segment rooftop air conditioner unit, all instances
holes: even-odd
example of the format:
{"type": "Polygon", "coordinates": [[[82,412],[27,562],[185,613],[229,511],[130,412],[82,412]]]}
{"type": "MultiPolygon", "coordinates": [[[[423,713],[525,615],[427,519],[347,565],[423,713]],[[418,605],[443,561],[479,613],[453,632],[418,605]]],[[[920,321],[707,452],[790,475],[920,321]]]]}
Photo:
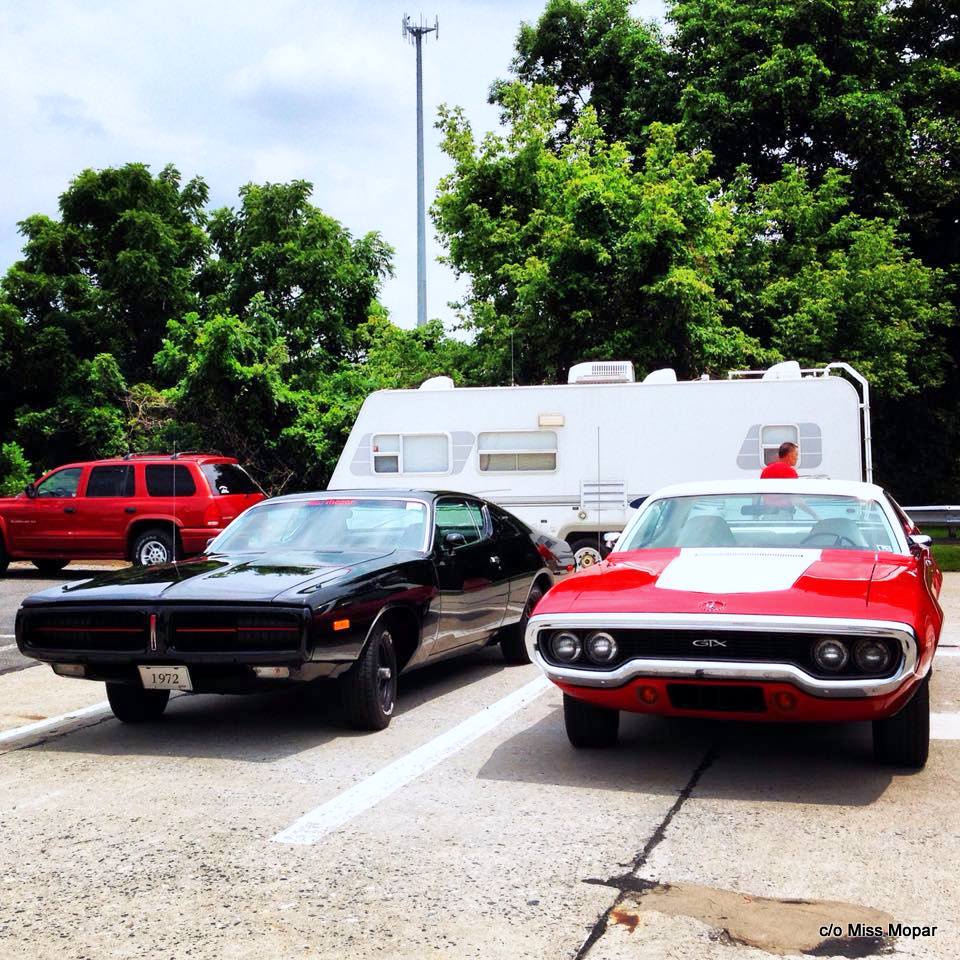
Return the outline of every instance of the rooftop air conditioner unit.
{"type": "Polygon", "coordinates": [[[633,362],[628,361],[596,361],[576,364],[569,370],[568,379],[568,384],[630,383],[635,382],[633,362]]]}

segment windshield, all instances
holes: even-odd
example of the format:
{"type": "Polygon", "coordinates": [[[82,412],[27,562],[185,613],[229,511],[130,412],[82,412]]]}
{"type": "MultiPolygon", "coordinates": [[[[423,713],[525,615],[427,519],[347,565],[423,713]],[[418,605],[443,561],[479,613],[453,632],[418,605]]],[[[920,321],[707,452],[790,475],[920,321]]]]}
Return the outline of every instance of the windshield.
{"type": "Polygon", "coordinates": [[[723,494],[664,498],[651,503],[634,526],[628,529],[617,545],[617,551],[642,549],[696,547],[793,548],[902,551],[885,513],[878,501],[845,496],[778,494],[723,494]]]}
{"type": "Polygon", "coordinates": [[[210,552],[223,553],[280,551],[339,552],[378,552],[400,549],[423,550],[427,528],[427,506],[422,502],[393,499],[318,498],[309,500],[268,502],[248,510],[224,531],[211,546],[210,552]]]}

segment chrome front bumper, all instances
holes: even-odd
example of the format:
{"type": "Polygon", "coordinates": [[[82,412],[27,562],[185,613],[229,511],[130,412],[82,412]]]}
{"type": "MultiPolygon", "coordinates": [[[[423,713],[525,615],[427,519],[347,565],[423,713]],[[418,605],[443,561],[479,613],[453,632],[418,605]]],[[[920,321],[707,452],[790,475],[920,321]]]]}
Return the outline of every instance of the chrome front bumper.
{"type": "Polygon", "coordinates": [[[771,617],[712,614],[570,614],[536,615],[530,618],[525,639],[529,656],[551,680],[587,687],[615,688],[641,677],[668,677],[690,679],[790,683],[810,695],[825,698],[859,698],[879,696],[893,692],[917,671],[918,649],[914,631],[909,625],[897,622],[803,617],[771,617]],[[876,679],[827,679],[813,676],[796,665],[779,663],[680,659],[633,659],[608,670],[558,666],[547,662],[540,654],[536,641],[540,631],[571,629],[658,629],[685,630],[782,632],[838,635],[856,637],[872,636],[895,640],[900,643],[903,655],[895,675],[876,679]]]}

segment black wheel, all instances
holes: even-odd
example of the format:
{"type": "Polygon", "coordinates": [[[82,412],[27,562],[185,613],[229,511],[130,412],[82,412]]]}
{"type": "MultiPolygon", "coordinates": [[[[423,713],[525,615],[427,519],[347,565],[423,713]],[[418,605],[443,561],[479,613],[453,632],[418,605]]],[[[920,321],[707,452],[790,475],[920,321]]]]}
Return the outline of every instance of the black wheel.
{"type": "Polygon", "coordinates": [[[169,563],[175,559],[174,546],[174,540],[171,532],[160,528],[151,528],[139,534],[134,542],[131,559],[135,566],[145,566],[169,563]]]}
{"type": "Polygon", "coordinates": [[[48,576],[52,576],[64,569],[68,565],[69,560],[41,559],[35,559],[31,561],[40,573],[48,576]]]}
{"type": "Polygon", "coordinates": [[[921,770],[927,762],[929,750],[929,676],[922,683],[908,703],[895,716],[873,721],[873,737],[874,757],[880,763],[897,765],[921,770]]]}
{"type": "Polygon", "coordinates": [[[115,717],[125,723],[140,723],[158,720],[163,714],[169,700],[170,690],[149,690],[133,685],[107,682],[106,689],[108,700],[115,717]]]}
{"type": "Polygon", "coordinates": [[[538,584],[531,589],[529,596],[520,621],[505,628],[499,642],[506,663],[518,665],[529,663],[530,659],[526,648],[525,637],[528,621],[544,592],[538,584]]]}
{"type": "Polygon", "coordinates": [[[577,571],[588,568],[601,562],[609,552],[602,544],[598,537],[594,535],[571,538],[568,542],[573,554],[577,571]]]}
{"type": "Polygon", "coordinates": [[[0,575],[3,575],[6,571],[10,561],[2,537],[0,537],[0,575]]]}
{"type": "Polygon", "coordinates": [[[619,711],[599,707],[591,703],[563,694],[565,728],[570,742],[576,748],[605,748],[615,746],[618,738],[619,718],[619,711]]]}
{"type": "Polygon", "coordinates": [[[348,721],[354,728],[364,730],[382,730],[388,726],[395,709],[397,686],[397,659],[392,635],[388,626],[378,626],[368,641],[358,661],[340,680],[344,709],[348,721]]]}

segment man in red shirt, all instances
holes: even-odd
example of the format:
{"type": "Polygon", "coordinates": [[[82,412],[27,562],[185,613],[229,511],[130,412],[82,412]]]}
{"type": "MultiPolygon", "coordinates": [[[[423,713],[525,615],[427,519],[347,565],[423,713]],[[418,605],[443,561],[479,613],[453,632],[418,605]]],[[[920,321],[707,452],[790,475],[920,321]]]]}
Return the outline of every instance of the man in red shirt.
{"type": "Polygon", "coordinates": [[[783,442],[778,449],[778,460],[764,467],[761,474],[761,479],[795,479],[799,477],[795,468],[798,461],[798,449],[797,444],[790,442],[783,442]]]}

